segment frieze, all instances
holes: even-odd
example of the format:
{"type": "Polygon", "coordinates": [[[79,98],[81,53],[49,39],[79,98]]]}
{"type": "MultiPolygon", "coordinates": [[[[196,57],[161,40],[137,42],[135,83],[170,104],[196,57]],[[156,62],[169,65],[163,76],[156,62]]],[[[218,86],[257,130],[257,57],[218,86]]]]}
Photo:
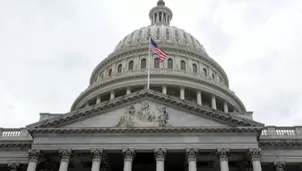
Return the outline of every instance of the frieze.
{"type": "Polygon", "coordinates": [[[168,122],[169,116],[165,106],[156,105],[152,103],[151,105],[146,99],[146,101],[142,101],[139,108],[137,110],[134,105],[129,106],[125,109],[124,116],[121,117],[119,123],[115,126],[120,127],[164,127],[168,126],[168,122]]]}

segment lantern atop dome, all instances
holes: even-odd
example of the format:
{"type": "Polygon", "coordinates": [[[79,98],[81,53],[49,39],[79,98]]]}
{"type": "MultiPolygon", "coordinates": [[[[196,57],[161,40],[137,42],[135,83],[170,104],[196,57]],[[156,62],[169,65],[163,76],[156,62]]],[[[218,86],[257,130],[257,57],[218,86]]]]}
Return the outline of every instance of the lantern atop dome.
{"type": "Polygon", "coordinates": [[[165,2],[163,0],[159,0],[157,3],[157,6],[151,9],[149,13],[149,17],[151,21],[151,25],[159,25],[161,24],[166,25],[170,25],[170,22],[173,16],[173,14],[171,10],[167,7],[165,6],[165,2]]]}

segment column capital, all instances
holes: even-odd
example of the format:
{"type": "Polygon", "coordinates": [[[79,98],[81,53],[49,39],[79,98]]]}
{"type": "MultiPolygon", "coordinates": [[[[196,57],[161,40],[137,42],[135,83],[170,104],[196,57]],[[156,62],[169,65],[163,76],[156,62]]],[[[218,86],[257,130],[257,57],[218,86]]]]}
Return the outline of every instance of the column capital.
{"type": "Polygon", "coordinates": [[[186,149],[186,154],[188,162],[189,161],[196,161],[197,160],[197,156],[198,150],[197,148],[189,148],[191,149],[186,149]]]}
{"type": "Polygon", "coordinates": [[[97,161],[100,162],[103,156],[103,149],[91,149],[91,153],[92,155],[93,161],[97,161]]]}
{"type": "Polygon", "coordinates": [[[286,162],[282,161],[274,161],[274,164],[273,162],[275,170],[278,171],[285,171],[286,166],[286,162]]]}
{"type": "Polygon", "coordinates": [[[164,161],[166,156],[166,149],[158,148],[153,150],[155,151],[154,152],[156,161],[164,161]]]}
{"type": "Polygon", "coordinates": [[[36,162],[36,164],[39,160],[39,156],[40,158],[41,151],[36,149],[29,149],[28,152],[28,156],[29,162],[36,162]]]}
{"type": "Polygon", "coordinates": [[[123,149],[124,160],[127,161],[131,161],[132,162],[135,156],[135,150],[133,149],[128,149],[130,148],[126,149],[123,149]]]}
{"type": "Polygon", "coordinates": [[[255,161],[256,160],[260,161],[261,153],[261,149],[257,148],[253,148],[255,149],[249,149],[249,154],[251,161],[255,161]]]}
{"type": "Polygon", "coordinates": [[[62,163],[63,162],[69,162],[72,157],[72,150],[70,149],[60,149],[59,152],[60,158],[62,163]]]}
{"type": "Polygon", "coordinates": [[[20,167],[20,163],[16,162],[9,162],[8,165],[8,170],[11,171],[17,171],[20,167]]]}
{"type": "Polygon", "coordinates": [[[220,159],[220,161],[228,161],[228,158],[230,150],[229,148],[219,148],[221,149],[217,149],[217,154],[220,159]]]}

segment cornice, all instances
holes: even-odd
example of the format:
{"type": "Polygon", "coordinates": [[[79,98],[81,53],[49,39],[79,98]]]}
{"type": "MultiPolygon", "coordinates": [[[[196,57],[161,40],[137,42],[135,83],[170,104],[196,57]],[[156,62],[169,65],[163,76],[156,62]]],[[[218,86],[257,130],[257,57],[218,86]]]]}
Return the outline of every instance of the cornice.
{"type": "Polygon", "coordinates": [[[302,139],[293,139],[283,138],[285,139],[279,138],[281,139],[271,139],[261,140],[259,141],[259,145],[261,148],[264,147],[269,147],[267,148],[274,147],[290,147],[297,146],[302,147],[302,139]]]}
{"type": "Polygon", "coordinates": [[[35,135],[40,134],[92,134],[125,133],[215,133],[219,134],[224,133],[253,133],[257,134],[263,128],[257,127],[235,127],[231,128],[219,127],[166,127],[162,128],[158,127],[159,128],[34,128],[29,130],[30,133],[35,135]]]}
{"type": "MultiPolygon", "coordinates": [[[[224,86],[218,84],[210,80],[203,78],[202,76],[198,76],[189,72],[181,71],[176,72],[172,70],[168,69],[152,69],[152,75],[157,77],[166,77],[179,79],[186,80],[191,80],[204,84],[220,91],[231,97],[239,104],[241,109],[244,111],[246,111],[245,107],[242,102],[231,90],[224,86]]],[[[117,74],[111,78],[110,78],[98,83],[99,84],[94,84],[90,86],[76,98],[70,110],[74,110],[79,103],[81,101],[88,95],[95,91],[104,87],[108,85],[110,85],[116,82],[126,81],[130,79],[137,78],[144,78],[148,75],[146,70],[135,70],[133,71],[126,72],[118,74],[117,74]]]]}
{"type": "MultiPolygon", "coordinates": [[[[162,47],[163,50],[170,55],[180,55],[189,58],[196,58],[194,59],[204,63],[215,69],[222,76],[225,81],[225,83],[229,88],[229,81],[227,75],[221,66],[215,61],[206,54],[201,54],[200,52],[189,49],[176,46],[177,47],[166,44],[163,44],[162,47]]],[[[146,46],[142,46],[125,49],[111,54],[101,62],[95,68],[91,75],[90,80],[90,85],[93,84],[94,79],[95,77],[104,66],[106,66],[111,63],[124,58],[128,58],[130,56],[143,55],[147,55],[148,53],[148,45],[144,45],[146,46]]]]}
{"type": "Polygon", "coordinates": [[[0,142],[0,148],[30,148],[32,143],[32,141],[3,141],[5,142],[1,141],[0,142]]]}
{"type": "Polygon", "coordinates": [[[207,117],[222,121],[238,127],[242,126],[247,127],[263,127],[264,125],[254,121],[236,117],[232,116],[229,114],[218,111],[214,111],[205,107],[190,103],[177,98],[162,95],[161,93],[157,93],[153,91],[149,90],[145,90],[141,91],[136,92],[138,93],[133,93],[126,96],[121,97],[89,107],[75,111],[57,118],[52,119],[44,121],[32,125],[29,127],[40,128],[47,128],[56,127],[64,123],[68,123],[74,120],[89,116],[94,114],[97,112],[101,112],[126,103],[146,97],[150,98],[174,105],[183,109],[191,111],[207,117]]]}

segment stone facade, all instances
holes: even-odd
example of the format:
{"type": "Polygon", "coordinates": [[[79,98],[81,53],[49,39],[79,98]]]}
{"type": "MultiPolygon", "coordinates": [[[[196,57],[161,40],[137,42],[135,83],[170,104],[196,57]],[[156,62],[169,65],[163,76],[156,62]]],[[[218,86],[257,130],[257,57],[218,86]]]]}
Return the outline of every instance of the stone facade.
{"type": "Polygon", "coordinates": [[[181,29],[170,25],[173,14],[163,1],[159,0],[156,7],[152,8],[149,15],[152,24],[134,31],[121,40],[112,54],[98,65],[91,75],[90,85],[74,102],[69,113],[61,114],[52,114],[46,113],[40,114],[40,121],[29,125],[24,128],[8,129],[0,128],[0,170],[7,171],[102,171],[163,171],[167,170],[180,171],[293,171],[302,170],[302,126],[286,127],[267,126],[252,119],[252,112],[247,112],[241,100],[229,89],[229,80],[221,66],[208,56],[202,45],[190,34],[181,29]],[[158,57],[153,54],[148,58],[148,42],[149,34],[168,55],[165,63],[158,63],[158,57]],[[151,76],[150,90],[146,86],[147,70],[150,66],[151,76]]]}

